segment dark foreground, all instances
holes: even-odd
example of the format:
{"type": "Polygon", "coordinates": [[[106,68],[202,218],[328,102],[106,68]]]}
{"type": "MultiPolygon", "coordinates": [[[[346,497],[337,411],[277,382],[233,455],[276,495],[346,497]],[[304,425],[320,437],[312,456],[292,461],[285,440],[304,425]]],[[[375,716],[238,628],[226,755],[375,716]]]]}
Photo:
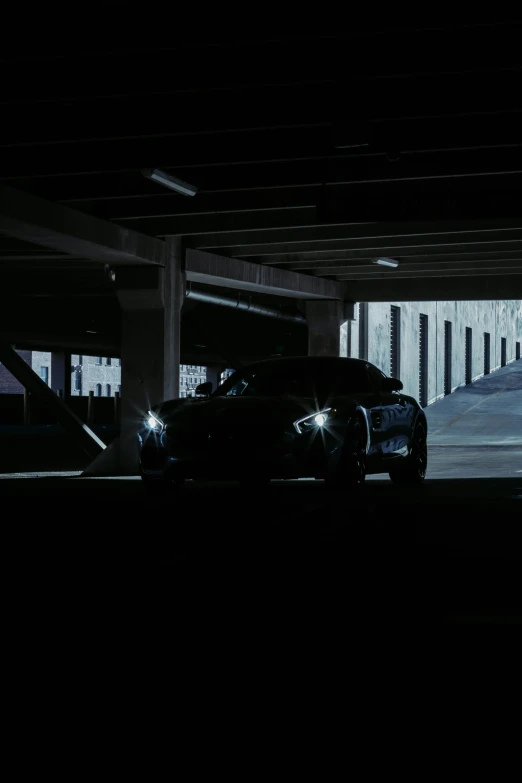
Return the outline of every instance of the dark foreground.
{"type": "MultiPolygon", "coordinates": [[[[520,577],[522,562],[522,476],[512,462],[508,477],[429,478],[421,489],[406,493],[379,476],[369,480],[359,498],[327,490],[320,481],[274,482],[265,490],[249,495],[236,484],[187,483],[184,488],[164,496],[150,496],[138,479],[82,479],[75,476],[3,477],[0,481],[4,559],[13,585],[31,585],[37,591],[52,582],[64,596],[80,583],[84,594],[110,599],[115,593],[128,597],[131,593],[170,605],[171,623],[181,610],[194,615],[216,602],[216,610],[234,607],[243,621],[261,608],[280,616],[309,612],[335,616],[340,624],[412,628],[451,623],[520,623],[520,577]]],[[[508,456],[485,452],[478,460],[476,475],[495,473],[495,462],[508,456]]],[[[473,460],[468,459],[461,471],[465,474],[473,460]]]]}

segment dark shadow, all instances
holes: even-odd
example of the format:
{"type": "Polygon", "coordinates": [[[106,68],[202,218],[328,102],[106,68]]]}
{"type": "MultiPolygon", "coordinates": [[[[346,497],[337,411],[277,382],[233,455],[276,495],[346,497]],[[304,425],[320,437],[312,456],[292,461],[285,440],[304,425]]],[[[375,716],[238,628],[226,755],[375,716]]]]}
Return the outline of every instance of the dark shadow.
{"type": "Polygon", "coordinates": [[[4,549],[11,563],[32,564],[32,572],[83,564],[115,574],[148,574],[210,581],[218,589],[223,579],[260,580],[269,593],[272,588],[267,573],[295,581],[306,591],[313,580],[334,581],[337,601],[341,590],[346,611],[353,619],[374,617],[376,622],[414,624],[492,622],[492,618],[519,617],[519,587],[522,546],[522,478],[510,479],[426,481],[424,487],[405,492],[384,479],[368,482],[360,495],[328,491],[322,481],[274,482],[263,491],[245,492],[235,482],[211,483],[187,482],[183,489],[152,496],[138,479],[83,479],[72,477],[0,479],[4,549]]]}

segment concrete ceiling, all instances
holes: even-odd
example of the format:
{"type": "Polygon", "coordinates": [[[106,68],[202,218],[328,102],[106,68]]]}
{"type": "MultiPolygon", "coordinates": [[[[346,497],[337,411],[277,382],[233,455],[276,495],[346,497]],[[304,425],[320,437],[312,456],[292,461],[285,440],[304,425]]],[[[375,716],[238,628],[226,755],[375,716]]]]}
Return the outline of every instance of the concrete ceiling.
{"type": "MultiPolygon", "coordinates": [[[[353,24],[339,33],[334,23],[306,35],[267,32],[217,33],[186,28],[183,35],[151,36],[151,20],[141,29],[135,19],[118,28],[121,19],[91,17],[89,30],[64,37],[56,28],[21,44],[16,38],[3,49],[2,122],[0,133],[0,183],[158,239],[182,234],[189,248],[346,283],[346,298],[355,301],[522,298],[522,87],[521,22],[353,24]],[[142,176],[142,168],[159,168],[195,185],[199,190],[192,199],[174,193],[142,176]],[[397,269],[379,267],[372,262],[383,255],[400,261],[397,269]]],[[[76,310],[92,311],[92,298],[113,300],[102,266],[79,254],[60,252],[5,234],[0,237],[0,273],[3,307],[14,311],[45,296],[76,301],[76,310]]]]}

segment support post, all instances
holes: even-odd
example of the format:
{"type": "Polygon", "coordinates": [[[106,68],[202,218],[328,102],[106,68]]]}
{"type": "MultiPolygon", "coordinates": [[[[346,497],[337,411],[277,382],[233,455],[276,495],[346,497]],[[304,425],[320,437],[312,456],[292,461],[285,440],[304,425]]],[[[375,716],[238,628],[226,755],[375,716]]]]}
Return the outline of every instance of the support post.
{"type": "Polygon", "coordinates": [[[49,409],[54,415],[61,426],[74,437],[87,454],[93,459],[106,449],[105,445],[65,404],[15,351],[10,344],[0,338],[0,360],[13,375],[25,388],[27,393],[38,395],[47,405],[49,409]]]}
{"type": "Polygon", "coordinates": [[[119,276],[129,282],[129,288],[121,287],[117,291],[121,309],[121,356],[122,360],[121,373],[122,394],[121,401],[120,434],[110,445],[106,454],[86,469],[83,475],[137,475],[139,471],[138,451],[139,447],[137,434],[141,423],[152,406],[165,400],[179,398],[180,320],[185,291],[185,276],[183,268],[184,249],[181,237],[171,237],[165,242],[165,262],[163,271],[154,282],[150,275],[143,275],[144,287],[140,290],[140,269],[133,268],[131,277],[119,276]]]}
{"type": "Polygon", "coordinates": [[[306,301],[306,316],[308,324],[308,356],[319,356],[336,357],[340,356],[341,346],[341,325],[344,319],[342,302],[338,300],[327,300],[323,301],[306,301]]]}
{"type": "Polygon", "coordinates": [[[118,426],[120,419],[120,394],[117,390],[114,395],[114,423],[117,427],[118,426]]]}
{"type": "Polygon", "coordinates": [[[227,368],[222,365],[208,365],[206,368],[206,381],[212,382],[213,391],[215,391],[220,384],[221,380],[221,373],[227,368]]]}
{"type": "Polygon", "coordinates": [[[368,358],[368,302],[363,302],[359,304],[359,328],[358,337],[359,341],[358,354],[359,358],[367,360],[368,358]]]}
{"type": "Polygon", "coordinates": [[[165,260],[164,322],[164,388],[163,399],[173,399],[179,397],[180,366],[180,333],[181,311],[185,296],[184,248],[182,238],[176,236],[166,237],[165,260]]]}
{"type": "Polygon", "coordinates": [[[24,402],[23,410],[23,414],[24,426],[30,426],[30,404],[31,400],[30,393],[26,387],[24,390],[24,397],[23,404],[24,402]]]}
{"type": "Polygon", "coordinates": [[[93,417],[94,391],[90,390],[88,394],[87,415],[87,425],[90,427],[93,423],[93,417]]]}
{"type": "Polygon", "coordinates": [[[356,318],[357,308],[356,303],[350,302],[345,302],[343,306],[343,316],[340,328],[340,356],[348,358],[352,357],[354,334],[354,328],[356,325],[356,318]]]}
{"type": "Polygon", "coordinates": [[[60,389],[63,391],[65,387],[65,379],[66,369],[69,370],[65,366],[65,354],[61,351],[53,351],[51,354],[50,379],[50,388],[57,394],[60,389]]]}

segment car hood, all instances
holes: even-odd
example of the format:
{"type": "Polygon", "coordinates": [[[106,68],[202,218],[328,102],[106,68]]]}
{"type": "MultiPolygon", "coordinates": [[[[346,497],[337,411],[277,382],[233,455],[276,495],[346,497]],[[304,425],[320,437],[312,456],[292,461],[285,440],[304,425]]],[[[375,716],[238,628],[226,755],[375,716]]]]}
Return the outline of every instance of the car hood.
{"type": "Polygon", "coordinates": [[[347,412],[355,407],[359,401],[354,397],[346,397],[324,400],[283,395],[270,397],[232,397],[220,396],[203,399],[178,400],[164,404],[158,414],[168,429],[202,431],[210,427],[226,428],[230,427],[236,430],[251,428],[267,427],[286,428],[298,419],[317,412],[325,408],[334,406],[347,412]]]}
{"type": "Polygon", "coordinates": [[[249,422],[256,419],[260,421],[262,417],[284,421],[291,421],[321,409],[314,401],[301,398],[297,399],[283,396],[275,397],[229,397],[225,396],[199,400],[188,400],[185,404],[177,405],[170,409],[165,405],[160,414],[166,425],[178,425],[182,423],[188,425],[196,425],[205,422],[220,420],[229,420],[249,422]]]}

